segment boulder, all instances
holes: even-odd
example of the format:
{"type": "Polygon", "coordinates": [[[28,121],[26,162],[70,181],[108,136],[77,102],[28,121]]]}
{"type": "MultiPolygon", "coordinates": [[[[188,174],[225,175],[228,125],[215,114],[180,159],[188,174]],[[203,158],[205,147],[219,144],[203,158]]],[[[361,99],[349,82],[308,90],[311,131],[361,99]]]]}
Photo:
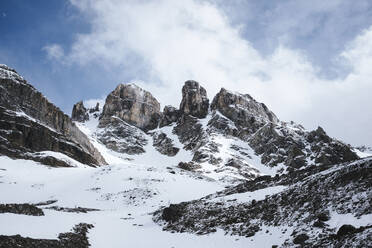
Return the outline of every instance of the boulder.
{"type": "Polygon", "coordinates": [[[180,106],[180,110],[183,114],[190,115],[191,115],[198,118],[204,118],[207,116],[209,107],[209,99],[207,98],[207,94],[205,89],[199,85],[199,83],[195,81],[189,80],[190,81],[186,81],[182,89],[182,100],[180,106]]]}
{"type": "Polygon", "coordinates": [[[137,127],[144,131],[148,131],[157,128],[161,117],[160,108],[160,103],[147,91],[146,91],[134,84],[120,84],[107,96],[99,124],[102,128],[110,122],[111,117],[117,117],[133,126],[137,127]]]}

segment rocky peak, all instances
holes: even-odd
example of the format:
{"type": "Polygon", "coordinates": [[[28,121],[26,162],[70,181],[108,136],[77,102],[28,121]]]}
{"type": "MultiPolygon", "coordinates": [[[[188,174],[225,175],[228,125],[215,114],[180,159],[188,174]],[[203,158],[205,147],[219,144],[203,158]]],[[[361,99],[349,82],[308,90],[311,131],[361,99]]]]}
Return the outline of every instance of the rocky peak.
{"type": "Polygon", "coordinates": [[[68,116],[46,98],[14,70],[4,65],[0,65],[0,146],[5,149],[0,149],[0,153],[15,157],[24,157],[28,154],[32,154],[36,152],[47,151],[61,152],[83,163],[94,165],[107,163],[98,151],[90,142],[87,136],[80,131],[68,116]],[[4,141],[7,145],[1,146],[4,141]]]}
{"type": "Polygon", "coordinates": [[[87,112],[87,110],[84,105],[82,101],[81,101],[77,103],[73,106],[72,115],[72,119],[73,121],[84,122],[88,120],[89,120],[89,116],[87,112]]]}
{"type": "Polygon", "coordinates": [[[199,85],[199,83],[195,81],[189,80],[190,81],[186,81],[182,89],[182,100],[180,106],[180,110],[182,113],[191,115],[198,118],[204,118],[208,114],[209,104],[209,100],[207,97],[207,93],[205,89],[199,85]]]}
{"type": "Polygon", "coordinates": [[[263,103],[259,103],[248,94],[243,94],[232,92],[222,88],[218,94],[214,98],[211,105],[211,110],[218,110],[222,114],[231,120],[237,125],[243,127],[251,127],[258,123],[266,123],[270,122],[275,124],[279,122],[279,120],[274,113],[269,110],[263,103]]]}
{"type": "Polygon", "coordinates": [[[103,127],[110,122],[111,117],[115,116],[134,126],[146,131],[153,129],[157,127],[161,116],[160,109],[160,104],[150,92],[146,91],[134,84],[120,84],[107,96],[100,121],[100,126],[103,127]]]}

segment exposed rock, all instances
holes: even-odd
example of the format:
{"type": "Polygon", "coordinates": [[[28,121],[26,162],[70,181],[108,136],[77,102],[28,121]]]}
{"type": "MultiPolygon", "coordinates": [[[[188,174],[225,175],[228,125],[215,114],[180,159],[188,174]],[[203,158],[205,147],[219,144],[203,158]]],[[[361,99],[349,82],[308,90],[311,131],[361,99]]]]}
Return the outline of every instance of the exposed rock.
{"type": "Polygon", "coordinates": [[[243,95],[238,93],[234,93],[222,88],[218,94],[214,98],[211,105],[211,110],[218,110],[222,114],[234,122],[238,126],[242,128],[248,128],[252,133],[264,124],[268,122],[271,122],[275,124],[279,122],[278,118],[265,105],[254,100],[251,96],[247,94],[243,95]]]}
{"type": "Polygon", "coordinates": [[[100,121],[100,127],[103,127],[109,123],[111,117],[115,116],[144,131],[152,130],[158,126],[161,115],[159,102],[148,92],[133,84],[120,84],[107,96],[100,121]]]}
{"type": "Polygon", "coordinates": [[[351,234],[357,231],[357,230],[353,225],[345,224],[346,225],[342,225],[339,229],[337,233],[337,236],[342,236],[346,235],[351,234]]]}
{"type": "Polygon", "coordinates": [[[171,124],[177,122],[181,115],[180,111],[175,108],[175,107],[167,105],[167,106],[164,107],[163,114],[161,119],[159,125],[160,128],[171,124]]]}
{"type": "Polygon", "coordinates": [[[183,212],[183,208],[182,204],[177,204],[179,205],[173,204],[172,203],[169,207],[165,208],[162,212],[162,217],[165,221],[172,222],[170,223],[177,221],[182,216],[183,212]]]}
{"type": "Polygon", "coordinates": [[[304,234],[300,234],[295,237],[293,241],[294,244],[304,244],[305,242],[305,241],[309,239],[309,236],[308,235],[303,233],[304,234]]]}
{"type": "Polygon", "coordinates": [[[10,156],[20,158],[24,157],[29,153],[38,152],[48,150],[63,153],[71,157],[80,162],[91,165],[101,165],[106,163],[102,156],[92,145],[86,135],[79,130],[67,115],[54,105],[48,101],[45,97],[12,69],[1,64],[0,72],[0,153],[10,156]]]}
{"type": "Polygon", "coordinates": [[[199,85],[199,83],[195,81],[189,80],[190,81],[186,81],[182,89],[182,100],[180,106],[180,111],[184,114],[192,115],[193,116],[199,118],[205,118],[208,113],[209,105],[209,100],[207,97],[207,93],[205,89],[199,85]]]}
{"type": "Polygon", "coordinates": [[[189,150],[193,150],[195,151],[202,146],[206,144],[206,140],[207,136],[206,132],[203,130],[202,126],[195,117],[188,115],[187,115],[182,116],[182,117],[174,128],[175,135],[176,134],[177,134],[180,141],[184,146],[184,149],[189,150]]]}
{"type": "Polygon", "coordinates": [[[173,145],[173,141],[169,138],[168,138],[166,134],[162,132],[158,133],[159,132],[156,132],[152,134],[153,140],[153,145],[156,149],[158,151],[162,154],[165,155],[170,156],[174,156],[181,150],[173,145]]]}
{"type": "Polygon", "coordinates": [[[202,167],[198,164],[193,162],[180,162],[178,165],[179,168],[190,171],[194,171],[201,168],[202,167]]]}
{"type": "Polygon", "coordinates": [[[133,154],[140,154],[145,152],[144,147],[148,142],[143,132],[137,128],[128,124],[124,121],[115,116],[109,118],[105,117],[105,124],[100,123],[101,128],[97,132],[97,136],[98,140],[105,144],[108,148],[120,153],[133,154]]]}
{"type": "Polygon", "coordinates": [[[44,214],[43,210],[39,208],[34,205],[26,203],[22,203],[24,204],[0,204],[0,213],[9,213],[26,215],[39,216],[43,216],[44,214]]]}
{"type": "Polygon", "coordinates": [[[89,120],[89,116],[87,112],[87,110],[84,105],[82,101],[81,101],[77,103],[73,106],[72,115],[72,117],[71,117],[73,121],[84,122],[88,120],[89,120]]]}
{"type": "Polygon", "coordinates": [[[92,113],[100,111],[99,110],[99,103],[97,102],[95,107],[94,108],[90,108],[89,111],[89,113],[92,113]]]}
{"type": "Polygon", "coordinates": [[[0,235],[0,248],[17,248],[21,247],[34,248],[51,248],[49,247],[58,248],[87,248],[90,246],[87,235],[89,229],[93,228],[93,225],[84,223],[80,223],[74,227],[72,231],[67,233],[61,233],[58,235],[58,239],[36,239],[32,238],[24,237],[17,235],[10,236],[0,235]]]}

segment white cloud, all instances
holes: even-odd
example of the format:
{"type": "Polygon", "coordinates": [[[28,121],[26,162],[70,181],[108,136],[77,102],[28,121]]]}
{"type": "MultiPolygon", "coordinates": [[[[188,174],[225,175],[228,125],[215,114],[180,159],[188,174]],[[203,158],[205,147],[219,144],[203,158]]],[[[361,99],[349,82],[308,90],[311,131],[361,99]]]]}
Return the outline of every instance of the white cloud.
{"type": "Polygon", "coordinates": [[[50,44],[52,45],[47,45],[42,48],[42,50],[43,50],[47,53],[47,57],[50,59],[55,59],[59,60],[63,59],[64,55],[64,51],[62,47],[60,45],[56,44],[50,44]]]}
{"type": "Polygon", "coordinates": [[[309,128],[314,128],[319,124],[325,127],[330,134],[354,143],[372,143],[372,126],[366,124],[371,122],[370,97],[372,90],[370,65],[372,64],[372,29],[366,30],[355,39],[341,55],[341,59],[350,65],[351,71],[344,79],[325,80],[317,76],[318,69],[310,63],[303,52],[292,50],[282,45],[278,46],[272,54],[264,57],[252,47],[248,39],[242,37],[239,29],[230,25],[229,20],[216,6],[210,3],[191,0],[175,1],[171,0],[133,1],[108,0],[104,1],[82,1],[70,0],[79,10],[87,15],[92,26],[92,32],[79,35],[66,56],[60,46],[54,45],[45,48],[50,57],[82,65],[95,63],[106,66],[110,73],[124,74],[129,73],[135,68],[142,68],[132,75],[133,80],[141,80],[144,88],[150,91],[164,104],[178,105],[181,97],[181,88],[184,81],[191,79],[199,81],[207,89],[210,99],[222,87],[249,94],[268,105],[284,120],[294,120],[304,124],[309,128]]]}

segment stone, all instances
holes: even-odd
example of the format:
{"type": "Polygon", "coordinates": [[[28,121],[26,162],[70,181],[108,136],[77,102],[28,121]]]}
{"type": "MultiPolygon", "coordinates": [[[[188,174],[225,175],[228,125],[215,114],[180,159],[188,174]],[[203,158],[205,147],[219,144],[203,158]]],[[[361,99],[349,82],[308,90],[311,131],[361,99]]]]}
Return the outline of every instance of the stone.
{"type": "Polygon", "coordinates": [[[357,231],[357,230],[354,226],[347,224],[343,225],[339,228],[339,229],[337,233],[337,236],[344,236],[350,234],[351,234],[357,231]]]}
{"type": "Polygon", "coordinates": [[[160,121],[159,126],[160,128],[165,126],[169,125],[178,121],[181,115],[180,111],[175,108],[175,107],[168,105],[164,107],[162,117],[160,121]]]}
{"type": "Polygon", "coordinates": [[[73,108],[71,118],[73,121],[84,122],[88,120],[89,120],[89,116],[87,112],[87,110],[84,105],[82,101],[81,101],[77,103],[73,106],[73,108]]]}
{"type": "Polygon", "coordinates": [[[164,155],[170,156],[170,157],[174,156],[178,153],[180,149],[174,146],[173,143],[172,139],[169,138],[165,133],[161,132],[159,133],[154,133],[152,134],[153,140],[153,145],[157,151],[164,155]]]}
{"type": "Polygon", "coordinates": [[[100,127],[104,127],[109,122],[111,117],[115,116],[128,123],[144,131],[148,131],[157,128],[161,117],[160,108],[160,104],[150,92],[146,91],[134,84],[119,84],[107,97],[99,123],[100,127]]]}
{"type": "Polygon", "coordinates": [[[209,100],[207,97],[207,93],[205,89],[199,85],[199,83],[195,81],[191,80],[187,81],[186,81],[182,89],[182,100],[180,106],[180,110],[183,114],[190,115],[191,115],[198,118],[204,118],[207,116],[209,107],[209,100]]]}
{"type": "Polygon", "coordinates": [[[243,127],[253,127],[260,123],[266,123],[270,122],[275,124],[279,122],[279,119],[275,115],[275,114],[268,109],[264,103],[260,103],[253,99],[250,95],[246,94],[235,93],[222,88],[218,94],[214,98],[211,105],[211,110],[216,110],[231,120],[237,125],[243,127]]]}
{"type": "Polygon", "coordinates": [[[308,235],[303,233],[304,234],[300,234],[295,237],[293,241],[294,244],[304,244],[305,242],[305,241],[309,239],[309,236],[308,235]]]}
{"type": "Polygon", "coordinates": [[[181,218],[183,213],[183,209],[182,205],[178,204],[170,204],[170,206],[163,209],[162,215],[162,219],[168,222],[173,222],[177,221],[181,218]]]}
{"type": "Polygon", "coordinates": [[[100,153],[90,142],[88,138],[73,122],[69,116],[65,114],[38,91],[14,70],[2,65],[0,71],[0,153],[9,156],[16,158],[34,159],[29,154],[42,151],[48,151],[60,152],[82,163],[94,166],[107,164],[100,153]]]}

